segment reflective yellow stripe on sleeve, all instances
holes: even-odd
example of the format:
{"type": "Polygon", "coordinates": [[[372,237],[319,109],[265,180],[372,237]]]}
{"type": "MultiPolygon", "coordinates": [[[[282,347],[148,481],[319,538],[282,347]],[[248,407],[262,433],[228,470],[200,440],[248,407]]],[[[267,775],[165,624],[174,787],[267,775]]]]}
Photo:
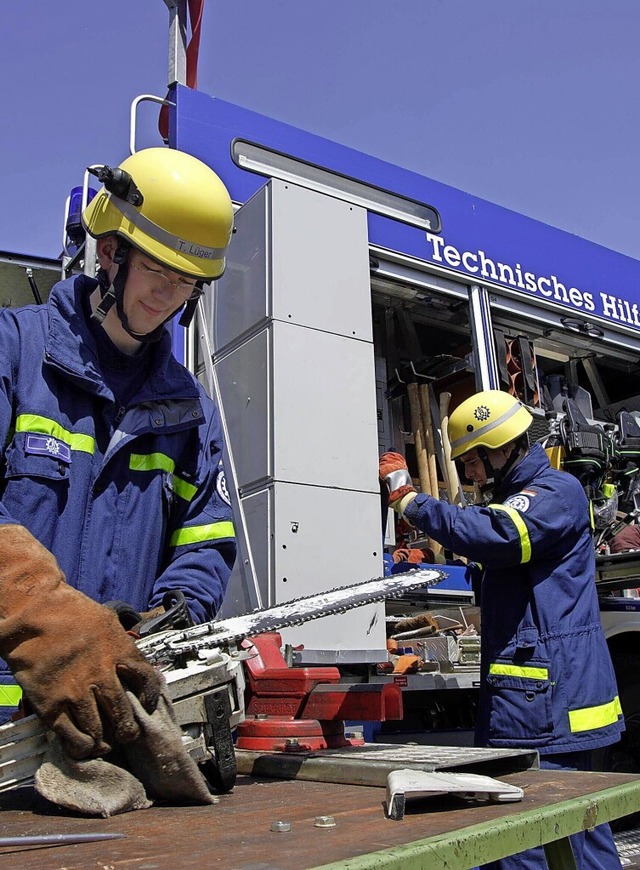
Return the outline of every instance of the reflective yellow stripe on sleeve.
{"type": "Polygon", "coordinates": [[[129,466],[131,470],[147,472],[153,471],[162,470],[172,475],[173,488],[176,494],[187,501],[191,501],[197,493],[197,488],[181,478],[174,473],[175,463],[168,455],[157,452],[149,454],[132,454],[130,458],[129,466]]]}
{"type": "Polygon", "coordinates": [[[54,420],[36,415],[24,414],[17,417],[15,426],[16,432],[28,432],[51,436],[69,445],[69,449],[93,454],[95,450],[95,440],[92,436],[72,432],[64,428],[54,420]]]}
{"type": "Polygon", "coordinates": [[[14,707],[18,705],[22,696],[22,688],[18,685],[10,685],[0,684],[0,707],[14,707]]]}
{"type": "Polygon", "coordinates": [[[531,544],[527,527],[519,512],[513,508],[499,504],[489,504],[489,509],[502,511],[508,515],[514,524],[519,535],[521,550],[521,564],[527,563],[531,558],[531,544]]]}
{"type": "Polygon", "coordinates": [[[572,733],[582,732],[606,727],[617,722],[622,713],[620,701],[617,695],[613,701],[601,705],[569,711],[569,715],[570,729],[572,733]]]}
{"type": "Polygon", "coordinates": [[[510,676],[539,680],[549,680],[548,668],[527,667],[504,664],[492,663],[489,667],[489,674],[497,675],[510,676]]]}
{"type": "Polygon", "coordinates": [[[235,538],[235,532],[233,523],[229,521],[222,521],[198,526],[187,527],[176,530],[171,537],[170,542],[170,546],[178,546],[195,543],[224,538],[235,538]]]}

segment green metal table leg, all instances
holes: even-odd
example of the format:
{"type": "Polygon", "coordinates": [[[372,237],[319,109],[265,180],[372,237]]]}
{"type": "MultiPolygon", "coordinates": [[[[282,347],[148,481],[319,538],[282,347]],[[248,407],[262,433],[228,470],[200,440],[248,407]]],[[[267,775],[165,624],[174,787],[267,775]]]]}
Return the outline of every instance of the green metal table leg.
{"type": "Polygon", "coordinates": [[[570,838],[568,837],[556,841],[548,843],[543,846],[549,870],[577,870],[574,853],[571,844],[570,838]]]}

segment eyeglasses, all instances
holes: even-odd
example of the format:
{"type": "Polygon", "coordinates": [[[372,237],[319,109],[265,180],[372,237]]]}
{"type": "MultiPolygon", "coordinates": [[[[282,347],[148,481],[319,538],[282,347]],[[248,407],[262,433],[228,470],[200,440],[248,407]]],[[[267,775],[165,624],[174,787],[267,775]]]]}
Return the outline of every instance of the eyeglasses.
{"type": "Polygon", "coordinates": [[[168,277],[158,270],[152,269],[143,263],[137,265],[130,260],[129,265],[142,276],[149,289],[155,289],[159,287],[166,289],[170,288],[175,289],[182,295],[191,294],[198,288],[196,282],[190,282],[185,280],[171,281],[168,277]]]}

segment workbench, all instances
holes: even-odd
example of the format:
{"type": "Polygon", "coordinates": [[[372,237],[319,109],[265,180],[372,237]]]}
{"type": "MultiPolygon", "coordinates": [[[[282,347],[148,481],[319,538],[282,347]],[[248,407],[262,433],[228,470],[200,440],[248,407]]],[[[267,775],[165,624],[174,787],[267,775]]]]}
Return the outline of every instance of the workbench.
{"type": "Polygon", "coordinates": [[[214,806],[171,807],[157,806],[104,820],[58,813],[39,799],[30,786],[0,794],[0,830],[3,837],[104,832],[124,833],[124,839],[50,847],[6,847],[0,850],[0,867],[28,870],[84,870],[88,868],[136,870],[181,870],[185,868],[223,868],[229,870],[308,870],[312,868],[360,870],[379,867],[388,870],[464,870],[538,844],[553,843],[548,854],[553,868],[566,868],[568,834],[640,811],[640,777],[625,774],[523,770],[500,778],[525,790],[523,802],[504,804],[484,802],[466,803],[452,796],[433,796],[408,803],[404,820],[392,821],[385,816],[385,790],[381,788],[295,780],[271,780],[240,776],[233,793],[221,796],[214,806]],[[291,823],[289,832],[271,831],[277,821],[291,823]],[[320,827],[315,825],[327,816],[333,817],[335,827],[320,827]]]}

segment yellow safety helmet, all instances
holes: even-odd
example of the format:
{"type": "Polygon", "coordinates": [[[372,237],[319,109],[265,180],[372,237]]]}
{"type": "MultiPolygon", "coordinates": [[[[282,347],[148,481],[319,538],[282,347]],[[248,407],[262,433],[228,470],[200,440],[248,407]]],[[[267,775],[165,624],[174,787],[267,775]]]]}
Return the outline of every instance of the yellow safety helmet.
{"type": "Polygon", "coordinates": [[[448,428],[452,459],[456,459],[475,448],[483,447],[493,449],[500,447],[516,439],[527,431],[533,420],[532,415],[517,399],[505,392],[498,390],[486,390],[478,393],[464,401],[451,413],[448,428]]]}
{"type": "Polygon", "coordinates": [[[225,256],[233,228],[233,211],[230,196],[222,181],[210,167],[189,154],[170,148],[155,147],[142,150],[125,159],[117,169],[103,167],[90,169],[105,185],[84,210],[81,220],[88,233],[96,238],[117,234],[168,269],[199,280],[208,281],[220,277],[225,267],[225,256]]]}

